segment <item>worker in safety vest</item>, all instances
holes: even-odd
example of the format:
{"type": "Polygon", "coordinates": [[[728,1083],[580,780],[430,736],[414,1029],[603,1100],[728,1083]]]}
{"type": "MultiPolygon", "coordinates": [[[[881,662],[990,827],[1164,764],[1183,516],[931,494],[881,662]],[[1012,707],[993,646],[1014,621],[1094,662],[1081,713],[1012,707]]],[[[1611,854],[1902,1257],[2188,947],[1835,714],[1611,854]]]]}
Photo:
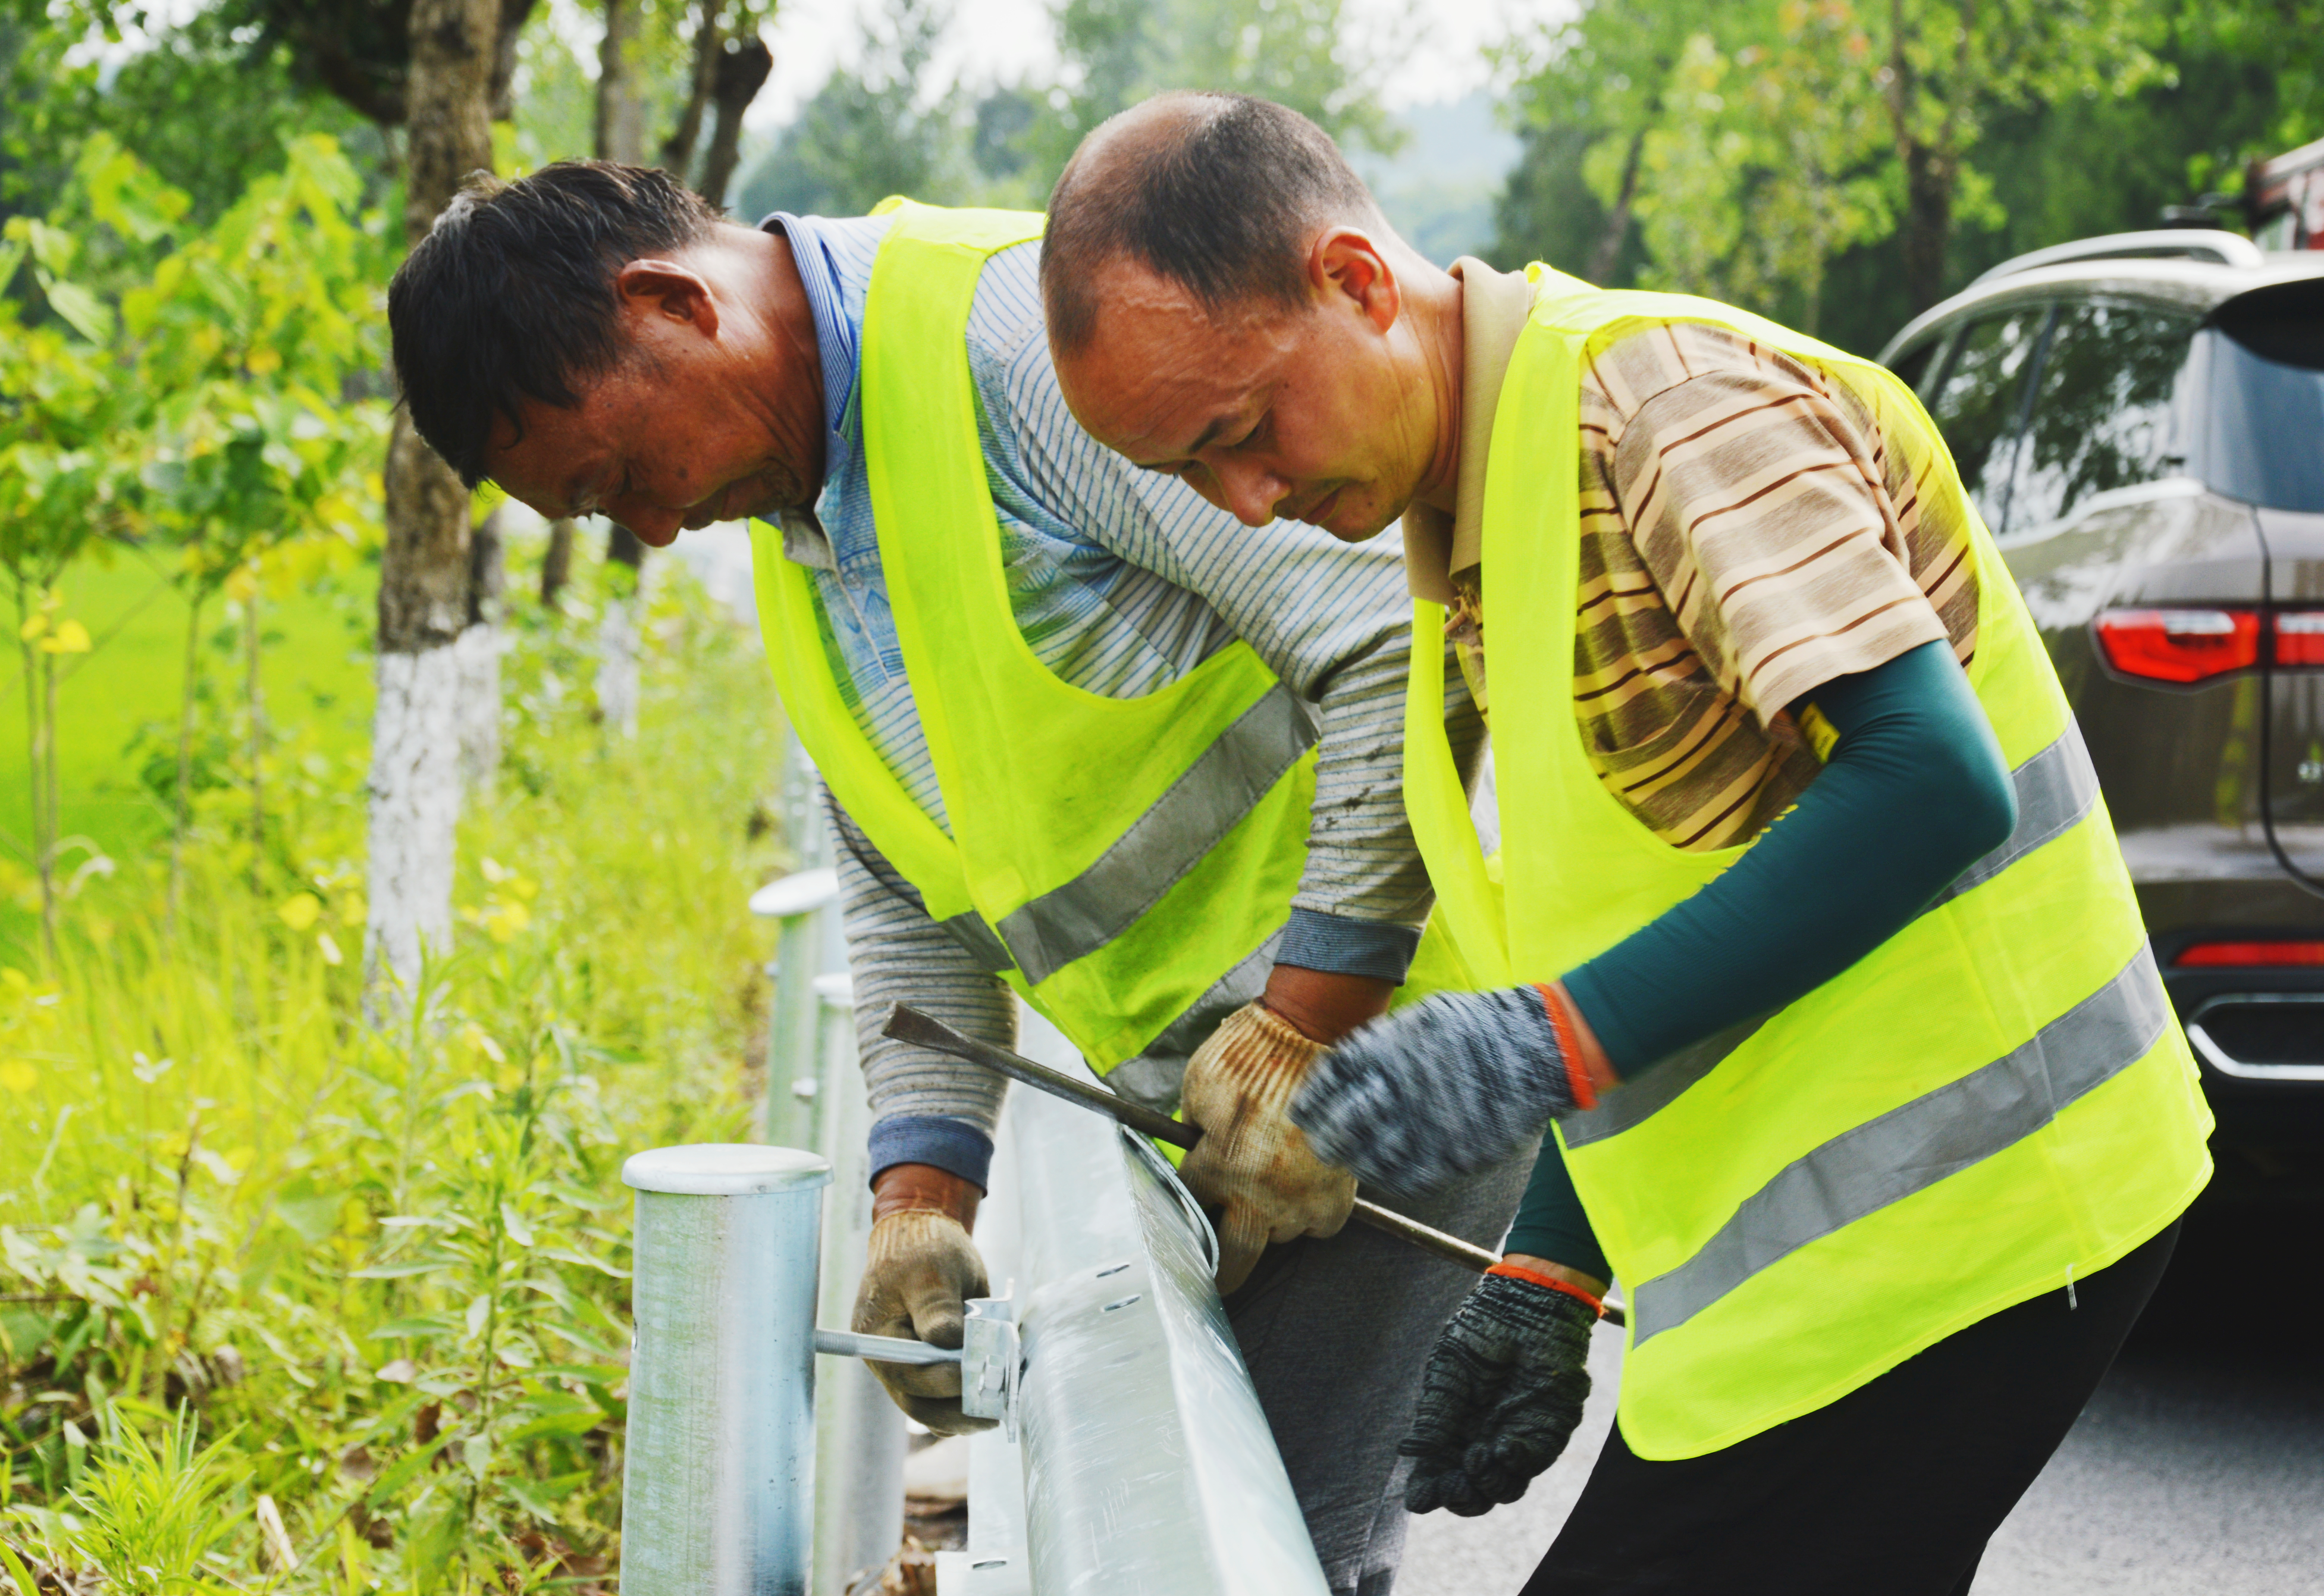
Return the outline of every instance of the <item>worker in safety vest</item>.
{"type": "MultiPolygon", "coordinates": [[[[1058,395],[1037,291],[1041,217],[899,205],[870,217],[728,223],[662,172],[583,162],[470,189],[400,271],[390,300],[397,365],[416,428],[470,482],[488,476],[546,515],[611,514],[651,545],[713,521],[756,515],[756,592],[783,706],[826,781],[870,1098],[875,1220],[854,1327],[958,1346],[964,1298],[989,1291],[971,1234],[1004,1082],[981,1068],[880,1037],[889,1005],[905,1001],[987,1042],[1013,1041],[1015,991],[1055,1022],[1119,1090],[1183,1112],[1207,1130],[1185,1175],[1222,1215],[1220,1281],[1231,1321],[1333,1588],[1384,1590],[1403,1543],[1397,1445],[1429,1344],[1466,1289],[1462,1271],[1368,1231],[1342,1232],[1356,1182],[1315,1159],[1281,1107],[1323,1047],[1381,1011],[1407,973],[1429,898],[1398,792],[1410,613],[1395,550],[1353,548],[1295,521],[1248,529],[1170,477],[1138,471],[1079,429],[1058,395]]],[[[1512,1148],[1499,1167],[1453,1185],[1419,1217],[1489,1245],[1522,1193],[1531,1150],[1512,1148]]],[[[902,1406],[937,1431],[963,1430],[957,1366],[872,1366],[902,1406]]],[[[1438,715],[1454,745],[1473,751],[1481,728],[1457,683],[1438,715]]]]}
{"type": "Polygon", "coordinates": [[[1479,1285],[1438,1342],[1409,1438],[1410,1505],[1473,1514],[1516,1497],[1563,1448],[1589,1385],[1582,1356],[1609,1277],[1627,1286],[1629,1321],[1615,1432],[1529,1591],[1965,1591],[1986,1541],[2071,1424],[2155,1285],[2183,1210],[2209,1176],[2208,1118],[2079,734],[2025,609],[1914,395],[1881,368],[1744,313],[1694,298],[1600,291],[1551,269],[1434,268],[1397,236],[1324,134],[1281,106],[1209,94],[1150,101],[1092,134],[1054,195],[1043,281],[1057,369],[1075,415],[1139,466],[1176,475],[1254,527],[1286,515],[1362,540],[1401,518],[1416,613],[1405,795],[1439,895],[1433,925],[1472,990],[1431,997],[1360,1030],[1309,1072],[1288,1111],[1323,1155],[1390,1189],[1429,1190],[1554,1130],[1499,1268],[1479,1285]],[[1489,859],[1441,730],[1436,638],[1448,634],[1489,723],[1501,845],[1489,859]]]}

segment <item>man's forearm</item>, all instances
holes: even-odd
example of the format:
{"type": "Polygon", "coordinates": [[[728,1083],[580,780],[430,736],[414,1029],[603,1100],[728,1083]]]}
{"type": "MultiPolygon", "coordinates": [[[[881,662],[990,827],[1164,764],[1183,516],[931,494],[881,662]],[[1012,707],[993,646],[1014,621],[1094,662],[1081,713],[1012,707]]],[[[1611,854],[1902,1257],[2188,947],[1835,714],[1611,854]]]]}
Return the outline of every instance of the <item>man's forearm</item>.
{"type": "Polygon", "coordinates": [[[853,996],[858,1049],[875,1122],[872,1136],[875,1170],[888,1163],[932,1164],[982,1185],[1005,1081],[977,1066],[888,1039],[881,1032],[890,1004],[908,1001],[965,1034],[1005,1047],[1015,1042],[1015,1000],[998,978],[978,968],[966,952],[933,921],[910,887],[835,802],[826,800],[825,814],[835,836],[853,996]]]}
{"type": "Polygon", "coordinates": [[[1829,762],[1802,797],[1733,866],[1703,889],[1564,978],[1564,987],[1601,1038],[1615,1072],[1626,1077],[1728,1026],[1785,1006],[1866,956],[1910,922],[1968,865],[2007,836],[2015,816],[2011,777],[1975,695],[1946,642],[1925,643],[1871,670],[1824,684],[1812,696],[1841,734],[1829,762]]]}

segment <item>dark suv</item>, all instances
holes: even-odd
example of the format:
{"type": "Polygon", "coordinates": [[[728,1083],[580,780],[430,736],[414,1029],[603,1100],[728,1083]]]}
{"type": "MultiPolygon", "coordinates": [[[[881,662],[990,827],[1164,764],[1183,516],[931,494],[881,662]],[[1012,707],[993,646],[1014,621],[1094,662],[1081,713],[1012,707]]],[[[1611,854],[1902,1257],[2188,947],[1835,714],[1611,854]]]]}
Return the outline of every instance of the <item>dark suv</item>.
{"type": "Polygon", "coordinates": [[[2256,1154],[2324,1148],[2324,253],[2265,254],[2239,235],[2194,230],[2117,235],[2047,249],[2007,263],[1904,328],[1880,356],[1915,387],[1940,428],[2044,636],[2094,759],[2157,954],[2227,1139],[2256,1154]]]}

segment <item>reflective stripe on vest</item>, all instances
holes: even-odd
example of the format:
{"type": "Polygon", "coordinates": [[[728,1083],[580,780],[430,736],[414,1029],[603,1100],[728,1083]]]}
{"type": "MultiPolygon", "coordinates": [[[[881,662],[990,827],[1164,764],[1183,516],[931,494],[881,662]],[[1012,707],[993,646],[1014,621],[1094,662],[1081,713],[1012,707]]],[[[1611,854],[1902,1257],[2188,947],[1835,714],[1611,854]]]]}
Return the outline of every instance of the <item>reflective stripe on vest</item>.
{"type": "Polygon", "coordinates": [[[1504,853],[1482,858],[1443,734],[1425,708],[1441,697],[1441,607],[1418,605],[1406,732],[1406,801],[1440,899],[1430,934],[1464,980],[1489,987],[1560,977],[1705,885],[1744,851],[1683,852],[1661,842],[1606,791],[1584,751],[1572,705],[1572,631],[1539,619],[1576,613],[1580,530],[1572,451],[1542,447],[1542,438],[1578,438],[1580,372],[1591,343],[1651,323],[1689,319],[1727,327],[1817,367],[1865,400],[1930,503],[1947,500],[1969,521],[1980,610],[1969,679],[2012,770],[2019,816],[2010,835],[1880,948],[1799,1001],[1662,1060],[1556,1128],[1570,1170],[1633,1308],[1618,1414],[1627,1443],[1648,1459],[1697,1456],[1825,1405],[1970,1322],[2107,1265],[2169,1223],[2208,1176],[2208,1113],[2149,951],[2091,765],[2022,599],[1962,494],[1948,454],[1911,393],[1881,369],[1738,311],[1674,296],[1602,293],[1536,267],[1539,294],[1499,399],[1483,505],[1486,617],[1504,853]]]}
{"type": "MultiPolygon", "coordinates": [[[[1996,877],[2010,864],[2070,829],[2089,814],[2098,798],[2098,778],[2077,725],[2070,724],[2065,733],[2012,772],[2018,817],[2007,839],[1972,864],[1930,905],[1932,909],[1996,877]]],[[[1762,1019],[1755,1019],[1725,1029],[1661,1061],[1634,1084],[1607,1096],[1598,1108],[1563,1120],[1560,1130],[1567,1148],[1578,1148],[1609,1137],[1642,1121],[1702,1077],[1760,1029],[1762,1019]]]]}
{"type": "Polygon", "coordinates": [[[1319,731],[1311,711],[1240,641],[1148,696],[1111,699],[1064,684],[1033,653],[1015,623],[981,443],[965,338],[977,279],[990,254],[1039,236],[1040,217],[905,205],[881,244],[867,296],[859,392],[881,565],[916,706],[944,798],[950,836],[911,802],[845,705],[813,573],[783,558],[779,532],[754,527],[754,565],[769,657],[792,723],[843,806],[922,897],[933,919],[982,968],[1003,975],[1103,1069],[1138,1061],[1118,1084],[1151,1102],[1175,1098],[1178,1067],[1212,1025],[1261,989],[1305,861],[1319,731]]]}

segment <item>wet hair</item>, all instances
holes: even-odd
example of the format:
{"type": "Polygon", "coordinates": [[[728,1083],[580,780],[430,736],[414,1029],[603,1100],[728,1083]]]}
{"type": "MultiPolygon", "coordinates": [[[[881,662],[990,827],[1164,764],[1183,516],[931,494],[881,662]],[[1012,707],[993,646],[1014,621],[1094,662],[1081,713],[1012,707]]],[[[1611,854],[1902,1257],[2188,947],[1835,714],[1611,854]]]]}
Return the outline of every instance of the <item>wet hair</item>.
{"type": "Polygon", "coordinates": [[[1078,350],[1094,332],[1100,306],[1093,286],[1099,269],[1125,255],[1184,288],[1213,315],[1252,300],[1294,309],[1305,302],[1305,254],[1317,230],[1338,220],[1382,224],[1377,204],[1328,134],[1305,115],[1272,102],[1229,93],[1195,92],[1162,95],[1114,118],[1089,135],[1067,164],[1051,197],[1040,272],[1048,331],[1060,351],[1078,350]]]}
{"type": "Polygon", "coordinates": [[[472,489],[484,476],[484,457],[497,421],[505,419],[521,438],[521,406],[528,400],[562,408],[580,402],[576,386],[617,367],[624,358],[617,282],[619,270],[632,259],[678,251],[707,236],[723,215],[665,171],[595,161],[557,162],[512,182],[474,174],[397,272],[387,293],[393,364],[415,429],[472,489]]]}

